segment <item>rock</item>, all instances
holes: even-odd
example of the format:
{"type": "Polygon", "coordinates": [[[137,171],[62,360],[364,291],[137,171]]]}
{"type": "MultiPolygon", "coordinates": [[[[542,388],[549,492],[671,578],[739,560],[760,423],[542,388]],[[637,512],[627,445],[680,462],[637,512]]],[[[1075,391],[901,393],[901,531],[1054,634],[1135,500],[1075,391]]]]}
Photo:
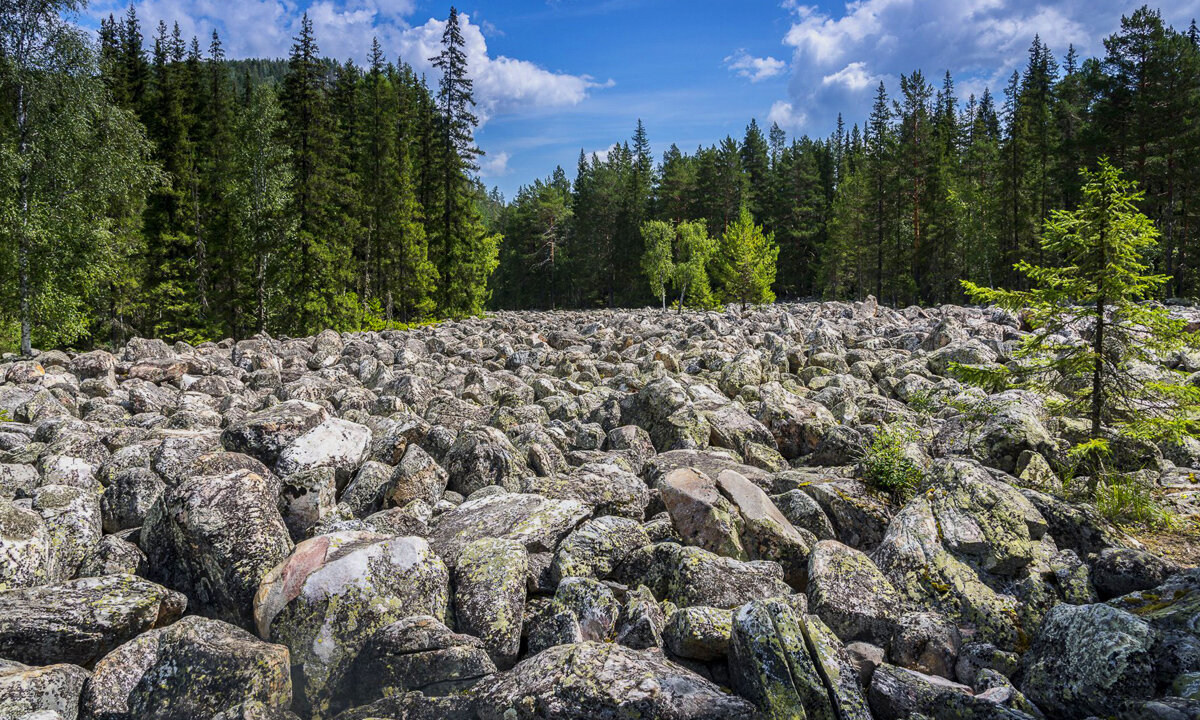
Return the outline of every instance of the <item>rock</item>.
{"type": "Polygon", "coordinates": [[[329,415],[324,408],[316,404],[299,400],[288,400],[272,407],[252,413],[244,419],[231,425],[222,432],[221,441],[227,450],[244,453],[256,458],[269,466],[273,466],[285,448],[298,438],[327,420],[329,415]]]}
{"type": "Polygon", "coordinates": [[[729,668],[732,685],[738,694],[752,700],[766,718],[806,717],[835,720],[838,716],[824,682],[807,647],[804,635],[802,615],[781,599],[770,599],[752,602],[743,606],[734,613],[729,652],[729,668]]]}
{"type": "Polygon", "coordinates": [[[816,668],[830,694],[831,703],[838,717],[847,720],[872,720],[859,680],[859,673],[850,660],[840,640],[816,615],[804,615],[802,629],[816,668]]]}
{"type": "Polygon", "coordinates": [[[34,493],[32,509],[39,514],[44,522],[49,543],[49,558],[48,577],[53,580],[66,580],[74,578],[95,553],[102,535],[102,515],[98,495],[92,491],[66,485],[43,485],[34,493]]]}
{"type": "Polygon", "coordinates": [[[395,469],[391,478],[391,488],[385,493],[386,503],[401,507],[418,498],[434,506],[440,499],[448,487],[449,477],[445,470],[426,452],[418,445],[410,444],[395,469]]]}
{"type": "Polygon", "coordinates": [[[500,485],[510,491],[520,490],[519,481],[521,476],[528,472],[518,453],[506,436],[499,430],[486,426],[478,426],[460,433],[446,455],[445,465],[449,476],[449,488],[468,496],[480,488],[490,485],[500,485]]]}
{"type": "MultiPolygon", "coordinates": [[[[96,553],[80,570],[79,577],[93,577],[116,574],[125,574],[145,576],[149,573],[146,555],[132,542],[117,535],[107,535],[102,538],[96,553]]],[[[122,534],[136,539],[137,530],[129,530],[122,534]]]]}
{"type": "Polygon", "coordinates": [[[819,505],[812,497],[801,490],[795,489],[771,498],[775,505],[789,522],[796,528],[809,531],[819,540],[829,540],[836,539],[836,533],[831,522],[819,505]]]}
{"type": "Polygon", "coordinates": [[[116,473],[105,489],[101,497],[101,510],[103,530],[107,533],[113,533],[127,529],[141,527],[152,507],[162,494],[166,487],[157,474],[146,468],[129,468],[116,473]]]}
{"type": "Polygon", "coordinates": [[[1092,580],[1101,600],[1106,600],[1139,591],[1151,589],[1161,584],[1178,568],[1156,556],[1144,551],[1130,548],[1104,548],[1092,564],[1092,580]]]}
{"type": "Polygon", "coordinates": [[[591,578],[566,578],[558,585],[553,602],[554,607],[568,610],[577,621],[582,641],[592,641],[611,642],[615,636],[616,625],[621,609],[611,590],[604,584],[591,578]]]}
{"type": "Polygon", "coordinates": [[[664,644],[667,650],[677,657],[708,662],[719,660],[727,655],[731,636],[733,612],[731,610],[699,606],[693,606],[679,609],[670,615],[664,633],[664,644]]]}
{"type": "Polygon", "coordinates": [[[777,383],[768,383],[759,388],[761,400],[751,408],[751,414],[770,430],[781,453],[789,460],[812,452],[820,445],[826,433],[838,422],[824,406],[791,393],[777,383]]]}
{"type": "Polygon", "coordinates": [[[458,557],[466,546],[477,539],[488,537],[516,540],[525,546],[530,553],[553,552],[559,542],[590,514],[589,508],[576,500],[555,500],[529,494],[504,494],[482,497],[465,502],[435,518],[428,539],[431,546],[448,566],[455,567],[458,557]]]}
{"type": "Polygon", "coordinates": [[[515,662],[520,648],[526,596],[526,580],[529,570],[528,553],[519,541],[494,538],[482,538],[465,546],[454,569],[454,606],[458,630],[479,638],[498,667],[511,667],[515,662]]]}
{"type": "Polygon", "coordinates": [[[884,664],[875,670],[867,696],[871,712],[877,720],[901,720],[919,713],[935,718],[965,717],[976,718],[992,717],[1019,720],[1026,716],[1014,714],[978,714],[972,711],[979,709],[1001,711],[1000,706],[985,699],[976,700],[970,688],[939,677],[926,675],[915,671],[884,664]]]}
{"type": "Polygon", "coordinates": [[[409,691],[419,691],[428,696],[446,695],[462,692],[497,671],[481,641],[469,635],[456,634],[435,618],[428,616],[411,616],[382,627],[365,642],[344,679],[337,697],[332,704],[334,708],[364,705],[383,697],[399,695],[409,691]]]}
{"type": "Polygon", "coordinates": [[[635,715],[648,720],[751,720],[754,708],[744,700],[724,693],[714,684],[656,654],[612,644],[586,642],[553,647],[522,662],[511,670],[483,682],[477,688],[479,720],[506,720],[537,717],[543,720],[622,720],[635,715]]]}
{"type": "Polygon", "coordinates": [[[776,560],[784,566],[788,581],[795,586],[803,588],[806,580],[806,564],[811,541],[800,534],[777,509],[763,491],[735,471],[725,470],[714,480],[693,469],[676,469],[666,474],[657,484],[674,525],[688,543],[734,559],[776,560]]]}
{"type": "Polygon", "coordinates": [[[428,615],[445,620],[448,614],[448,572],[442,562],[435,556],[424,539],[413,537],[390,537],[366,532],[342,532],[319,536],[298,544],[292,554],[266,574],[254,599],[254,617],[259,636],[286,645],[291,651],[291,662],[301,685],[299,702],[318,719],[330,716],[329,701],[364,642],[378,629],[412,615],[428,615]]]}
{"type": "Polygon", "coordinates": [[[337,484],[335,471],[330,467],[312,467],[281,478],[280,509],[283,519],[292,540],[301,540],[308,536],[315,527],[334,512],[336,508],[337,484]]]}
{"type": "Polygon", "coordinates": [[[817,615],[844,641],[863,641],[886,647],[900,626],[899,621],[904,612],[905,601],[868,556],[833,540],[824,540],[815,545],[809,558],[808,577],[808,595],[811,611],[817,615]]]}
{"type": "Polygon", "coordinates": [[[1130,613],[1102,604],[1075,606],[1062,604],[1049,611],[1031,647],[1022,660],[1020,689],[1040,708],[1054,717],[1077,718],[1108,714],[1114,705],[1123,701],[1148,698],[1154,686],[1152,654],[1156,635],[1145,621],[1130,613]]]}
{"type": "Polygon", "coordinates": [[[28,587],[48,581],[50,577],[50,558],[51,538],[45,524],[40,515],[26,508],[14,505],[11,501],[0,499],[0,588],[28,587]]]}
{"type": "Polygon", "coordinates": [[[756,599],[789,594],[792,589],[784,582],[782,569],[775,563],[757,561],[743,562],[713,554],[700,548],[664,542],[643,547],[632,553],[613,575],[614,579],[629,586],[646,585],[659,600],[668,600],[681,607],[700,605],[729,609],[756,599]]]}
{"type": "Polygon", "coordinates": [[[85,688],[82,701],[83,717],[99,720],[173,720],[177,718],[207,718],[244,703],[257,702],[269,708],[287,709],[293,699],[287,647],[261,642],[246,631],[218,620],[189,616],[169,626],[144,633],[114,650],[97,663],[92,676],[85,688]]]}
{"type": "Polygon", "coordinates": [[[381,462],[369,460],[363,464],[338,498],[341,503],[345,503],[353,515],[360,518],[383,510],[384,496],[390,488],[393,468],[381,462]]]}
{"type": "Polygon", "coordinates": [[[616,642],[636,650],[657,649],[663,647],[663,635],[666,619],[662,609],[648,588],[641,586],[628,592],[617,623],[616,642]]]}
{"type": "Polygon", "coordinates": [[[835,478],[800,486],[800,490],[814,499],[830,521],[837,539],[850,547],[867,552],[873,551],[883,539],[893,513],[892,509],[880,499],[874,496],[866,486],[856,480],[844,478],[835,478]]]}
{"type": "Polygon", "coordinates": [[[1200,636],[1196,623],[1200,613],[1200,571],[1194,568],[1173,575],[1161,585],[1150,590],[1136,592],[1108,601],[1108,605],[1135,616],[1149,625],[1156,638],[1153,655],[1156,683],[1160,686],[1167,686],[1187,674],[1200,672],[1200,636]]]}
{"type": "Polygon", "coordinates": [[[372,437],[371,430],[366,426],[332,416],[291,441],[280,453],[275,469],[281,475],[285,476],[318,467],[330,468],[334,471],[339,487],[345,485],[366,459],[372,437]]]}
{"type": "Polygon", "coordinates": [[[892,659],[898,665],[930,675],[934,675],[949,679],[954,679],[957,658],[961,644],[959,629],[935,612],[903,613],[899,619],[890,643],[892,659]]]}
{"type": "Polygon", "coordinates": [[[64,720],[74,720],[78,717],[80,697],[84,685],[90,674],[82,668],[68,664],[56,664],[39,667],[32,667],[9,661],[0,661],[0,717],[31,720],[50,720],[55,717],[64,720]]]}
{"type": "Polygon", "coordinates": [[[596,513],[620,516],[640,520],[644,517],[645,508],[649,502],[649,490],[640,478],[616,463],[587,463],[568,474],[556,477],[527,478],[522,490],[539,494],[551,498],[574,499],[596,509],[596,513]]]}
{"type": "Polygon", "coordinates": [[[979,673],[983,670],[991,670],[1010,678],[1014,676],[1018,668],[1019,656],[1015,653],[1000,650],[990,643],[969,642],[962,645],[958,657],[955,668],[955,674],[958,681],[974,687],[979,673]]]}
{"type": "Polygon", "coordinates": [[[885,663],[886,653],[883,648],[863,642],[853,642],[846,645],[844,649],[846,658],[858,677],[860,687],[869,688],[875,671],[879,666],[885,663]]]}
{"type": "Polygon", "coordinates": [[[63,662],[81,666],[90,666],[114,648],[148,630],[170,624],[182,616],[187,601],[181,594],[131,575],[109,575],[0,592],[0,657],[35,665],[46,665],[63,662]]]}
{"type": "Polygon", "coordinates": [[[191,610],[250,628],[252,603],[262,577],[292,551],[292,545],[287,529],[277,508],[277,500],[267,480],[248,470],[237,470],[220,476],[199,476],[167,490],[152,510],[141,532],[141,546],[147,550],[149,577],[188,596],[191,610]]]}
{"type": "Polygon", "coordinates": [[[616,567],[621,562],[633,551],[651,544],[651,540],[642,525],[635,521],[624,517],[604,516],[587,521],[574,530],[559,544],[550,569],[552,581],[555,586],[565,577],[591,577],[602,580],[607,579],[616,567]]]}

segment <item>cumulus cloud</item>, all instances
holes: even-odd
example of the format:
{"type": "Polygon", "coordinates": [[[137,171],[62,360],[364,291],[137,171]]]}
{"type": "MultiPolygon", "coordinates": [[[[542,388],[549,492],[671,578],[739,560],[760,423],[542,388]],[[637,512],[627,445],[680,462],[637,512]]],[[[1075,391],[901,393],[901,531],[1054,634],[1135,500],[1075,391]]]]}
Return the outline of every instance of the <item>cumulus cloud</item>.
{"type": "Polygon", "coordinates": [[[485,156],[480,166],[480,173],[482,177],[489,178],[497,178],[505,176],[509,173],[508,163],[511,157],[508,152],[499,152],[485,156]]]}
{"type": "Polygon", "coordinates": [[[782,74],[787,69],[787,63],[770,56],[762,58],[752,56],[744,49],[739,49],[732,55],[725,58],[725,65],[739,75],[755,83],[782,74]]]}
{"type": "MultiPolygon", "coordinates": [[[[364,63],[369,53],[372,37],[378,37],[389,58],[400,58],[434,79],[438,76],[429,59],[439,52],[446,21],[432,18],[419,25],[409,21],[415,10],[415,0],[313,0],[304,5],[291,0],[135,0],[135,6],[147,37],[161,19],[169,25],[177,21],[185,37],[198,36],[205,48],[210,33],[216,28],[230,57],[284,57],[289,53],[303,10],[308,11],[322,55],[364,63]]],[[[589,76],[550,71],[530,61],[490,54],[483,28],[464,13],[460,17],[470,75],[474,79],[477,113],[482,123],[497,115],[537,109],[569,107],[584,101],[591,90],[610,86],[613,82],[599,83],[589,76]]],[[[95,18],[125,13],[126,0],[95,0],[87,11],[95,18]]],[[[498,31],[488,30],[494,38],[498,31]]]]}
{"type": "MultiPolygon", "coordinates": [[[[811,121],[822,123],[805,129],[817,133],[827,132],[839,110],[859,119],[866,114],[874,89],[882,79],[894,95],[897,89],[897,74],[921,69],[935,84],[946,69],[952,72],[962,95],[989,86],[995,91],[1022,65],[1035,34],[1061,58],[1072,43],[1083,56],[1103,53],[1102,38],[1118,29],[1122,14],[1128,14],[1132,6],[1124,0],[1046,0],[1036,3],[1014,0],[853,0],[827,10],[798,0],[784,0],[792,19],[782,41],[792,52],[788,98],[771,111],[803,118],[785,105],[807,107],[811,121]]],[[[1200,11],[1200,0],[1179,0],[1163,10],[1165,19],[1181,28],[1200,11]]]]}
{"type": "Polygon", "coordinates": [[[785,130],[798,130],[804,128],[807,122],[807,115],[803,112],[796,109],[791,101],[777,101],[772,105],[767,118],[768,122],[777,124],[785,130]]]}

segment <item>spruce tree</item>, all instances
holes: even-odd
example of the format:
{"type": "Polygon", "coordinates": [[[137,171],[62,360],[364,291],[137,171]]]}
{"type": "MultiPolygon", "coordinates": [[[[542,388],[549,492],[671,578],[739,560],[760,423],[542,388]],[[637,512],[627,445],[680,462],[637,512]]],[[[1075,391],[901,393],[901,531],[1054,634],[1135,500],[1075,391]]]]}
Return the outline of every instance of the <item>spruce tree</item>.
{"type": "Polygon", "coordinates": [[[756,225],[748,209],[743,206],[736,221],[727,227],[721,239],[716,260],[716,273],[721,285],[722,298],[727,302],[739,302],[744,310],[748,304],[768,303],[773,302],[775,297],[772,288],[776,274],[776,265],[779,251],[772,236],[763,234],[761,226],[756,225]]]}

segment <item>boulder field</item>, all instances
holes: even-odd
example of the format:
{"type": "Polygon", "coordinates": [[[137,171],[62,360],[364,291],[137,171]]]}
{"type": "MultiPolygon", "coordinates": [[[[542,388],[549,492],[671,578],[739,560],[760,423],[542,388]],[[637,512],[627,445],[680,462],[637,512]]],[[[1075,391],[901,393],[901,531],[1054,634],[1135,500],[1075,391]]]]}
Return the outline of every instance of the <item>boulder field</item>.
{"type": "MultiPolygon", "coordinates": [[[[177,344],[135,338],[119,350],[0,358],[0,720],[824,720],[1098,718],[1150,720],[1200,719],[1200,571],[1157,556],[1074,497],[1072,478],[1055,476],[1083,426],[1048,412],[1044,397],[1012,390],[989,395],[954,378],[954,363],[1007,363],[1023,331],[1017,318],[1001,311],[959,307],[888,309],[870,300],[857,303],[804,303],[719,312],[612,311],[496,314],[408,330],[177,344]],[[901,450],[921,479],[903,496],[876,490],[863,457],[878,430],[904,425],[901,450]]],[[[1154,489],[1182,516],[1197,514],[1200,442],[1166,445],[1122,443],[1113,458],[1115,469],[1154,489]]],[[[1179,353],[1159,365],[1186,372],[1200,371],[1200,354],[1179,353]]]]}

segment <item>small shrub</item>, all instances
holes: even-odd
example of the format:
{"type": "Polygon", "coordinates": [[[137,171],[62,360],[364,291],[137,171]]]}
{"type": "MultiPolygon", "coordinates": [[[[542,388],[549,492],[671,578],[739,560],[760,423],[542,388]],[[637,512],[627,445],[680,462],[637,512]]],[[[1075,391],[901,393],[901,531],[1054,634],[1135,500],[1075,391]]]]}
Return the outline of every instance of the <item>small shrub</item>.
{"type": "Polygon", "coordinates": [[[878,429],[859,461],[864,481],[871,487],[901,498],[909,496],[924,479],[924,472],[917,462],[908,456],[905,451],[905,444],[913,440],[914,434],[910,428],[902,425],[885,425],[878,429]]]}
{"type": "Polygon", "coordinates": [[[907,402],[910,409],[921,415],[932,415],[939,408],[939,404],[936,398],[931,392],[924,390],[920,390],[912,393],[907,402]]]}

